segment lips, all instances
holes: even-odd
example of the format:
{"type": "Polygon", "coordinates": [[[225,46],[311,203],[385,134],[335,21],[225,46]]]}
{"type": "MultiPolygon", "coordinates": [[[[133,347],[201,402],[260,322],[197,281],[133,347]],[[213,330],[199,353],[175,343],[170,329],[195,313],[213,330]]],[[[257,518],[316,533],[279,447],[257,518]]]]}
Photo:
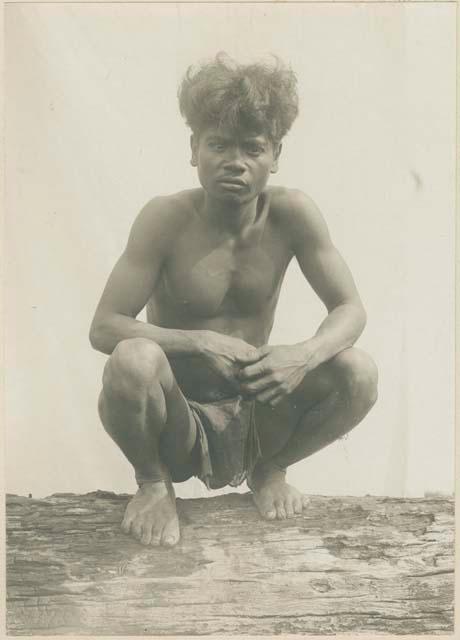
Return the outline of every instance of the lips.
{"type": "Polygon", "coordinates": [[[221,184],[234,185],[234,186],[245,187],[246,183],[242,180],[237,178],[231,177],[224,177],[220,179],[217,181],[221,184]]]}

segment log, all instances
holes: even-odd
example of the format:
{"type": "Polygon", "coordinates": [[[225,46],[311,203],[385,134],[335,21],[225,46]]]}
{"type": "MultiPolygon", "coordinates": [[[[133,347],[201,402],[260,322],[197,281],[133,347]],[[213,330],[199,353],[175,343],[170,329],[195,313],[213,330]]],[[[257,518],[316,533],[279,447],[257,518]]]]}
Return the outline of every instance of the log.
{"type": "Polygon", "coordinates": [[[56,494],[42,500],[9,495],[7,499],[7,627],[9,635],[95,634],[100,635],[218,635],[325,634],[359,632],[405,634],[453,634],[454,562],[454,504],[451,498],[400,499],[377,497],[311,497],[309,509],[300,517],[278,522],[261,521],[248,494],[233,494],[205,499],[177,500],[183,538],[174,549],[145,547],[121,532],[119,525],[129,496],[97,491],[86,495],[56,494]]]}

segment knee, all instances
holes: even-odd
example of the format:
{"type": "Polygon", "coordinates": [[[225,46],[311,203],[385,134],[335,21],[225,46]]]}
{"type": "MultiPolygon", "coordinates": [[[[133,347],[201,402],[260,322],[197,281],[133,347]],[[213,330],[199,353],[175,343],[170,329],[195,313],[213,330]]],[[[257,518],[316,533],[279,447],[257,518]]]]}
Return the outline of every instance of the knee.
{"type": "Polygon", "coordinates": [[[346,396],[349,402],[351,402],[357,412],[364,416],[372,407],[376,403],[378,395],[378,372],[376,364],[373,360],[367,353],[356,348],[349,348],[338,354],[334,360],[339,377],[339,382],[340,388],[344,390],[346,396]]]}
{"type": "Polygon", "coordinates": [[[169,363],[162,349],[153,341],[141,338],[122,340],[114,350],[108,361],[104,371],[103,380],[104,393],[124,398],[133,398],[144,394],[152,385],[155,381],[160,382],[168,376],[169,363]]]}

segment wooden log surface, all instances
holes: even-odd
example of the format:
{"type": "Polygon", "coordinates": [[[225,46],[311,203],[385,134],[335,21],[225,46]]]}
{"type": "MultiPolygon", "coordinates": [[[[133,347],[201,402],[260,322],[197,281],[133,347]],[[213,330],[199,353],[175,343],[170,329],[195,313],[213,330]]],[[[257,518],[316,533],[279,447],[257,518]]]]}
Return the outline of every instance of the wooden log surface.
{"type": "Polygon", "coordinates": [[[177,500],[183,538],[175,549],[144,547],[121,532],[119,525],[129,496],[96,491],[87,495],[57,494],[42,500],[13,496],[7,496],[7,629],[9,635],[56,634],[136,635],[249,634],[260,635],[285,633],[324,634],[357,632],[407,634],[453,634],[454,552],[454,505],[452,499],[401,499],[370,497],[311,497],[310,507],[302,516],[279,522],[261,521],[248,494],[232,494],[207,499],[177,500]]]}

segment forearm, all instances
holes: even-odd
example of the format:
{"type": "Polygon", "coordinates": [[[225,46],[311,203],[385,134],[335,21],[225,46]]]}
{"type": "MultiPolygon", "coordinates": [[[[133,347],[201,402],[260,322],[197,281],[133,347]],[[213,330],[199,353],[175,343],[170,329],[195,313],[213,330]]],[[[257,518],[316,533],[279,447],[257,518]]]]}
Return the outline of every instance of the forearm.
{"type": "Polygon", "coordinates": [[[114,313],[100,318],[95,317],[90,332],[90,342],[95,349],[109,355],[113,352],[118,343],[125,339],[144,338],[156,342],[168,356],[189,355],[197,355],[202,353],[206,331],[194,330],[166,329],[120,314],[114,313]]]}
{"type": "Polygon", "coordinates": [[[304,348],[309,357],[315,359],[311,364],[312,369],[327,361],[345,349],[352,346],[361,334],[366,323],[366,314],[364,308],[358,303],[345,303],[336,307],[331,311],[320,325],[314,337],[300,344],[299,347],[304,348]],[[312,342],[315,348],[312,350],[312,342]]]}

